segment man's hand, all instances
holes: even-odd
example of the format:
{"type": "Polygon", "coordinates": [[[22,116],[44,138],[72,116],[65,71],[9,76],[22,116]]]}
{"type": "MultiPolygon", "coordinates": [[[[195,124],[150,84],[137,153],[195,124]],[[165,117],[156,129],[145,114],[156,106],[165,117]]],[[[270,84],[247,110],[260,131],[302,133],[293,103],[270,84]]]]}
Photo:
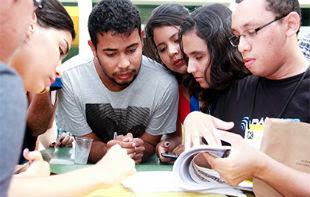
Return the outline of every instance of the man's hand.
{"type": "Polygon", "coordinates": [[[128,176],[134,174],[136,170],[135,169],[135,163],[128,155],[125,149],[122,148],[118,145],[113,145],[108,151],[104,157],[100,160],[98,162],[94,167],[98,168],[97,172],[102,180],[106,180],[107,181],[109,185],[111,185],[118,182],[122,180],[128,176]]]}
{"type": "Polygon", "coordinates": [[[231,185],[237,185],[244,180],[249,178],[254,177],[258,174],[263,170],[266,163],[266,159],[268,156],[261,152],[256,150],[251,146],[239,135],[232,133],[224,131],[217,131],[217,136],[222,140],[227,142],[231,144],[231,150],[230,155],[226,158],[215,158],[210,155],[206,155],[206,158],[213,169],[217,171],[221,176],[222,179],[226,182],[231,185]]]}
{"type": "Polygon", "coordinates": [[[186,118],[184,122],[185,140],[185,148],[186,150],[193,146],[197,146],[202,144],[202,137],[204,137],[208,144],[208,145],[213,146],[219,146],[222,144],[221,143],[217,136],[217,131],[222,130],[228,130],[232,128],[233,128],[234,124],[231,122],[225,122],[210,115],[202,113],[203,112],[191,112],[186,118]]]}
{"type": "Polygon", "coordinates": [[[136,163],[140,163],[142,162],[143,154],[145,149],[143,140],[142,140],[139,138],[133,138],[133,136],[131,133],[127,133],[126,136],[120,135],[119,135],[114,139],[109,141],[107,144],[108,149],[115,145],[116,144],[120,145],[122,148],[126,149],[127,153],[136,163]]]}
{"type": "Polygon", "coordinates": [[[134,146],[134,156],[132,158],[134,159],[135,163],[141,163],[143,158],[145,149],[144,142],[142,139],[138,138],[134,138],[133,140],[134,146]]]}
{"type": "Polygon", "coordinates": [[[108,149],[117,144],[121,146],[122,148],[126,149],[128,155],[132,158],[134,157],[135,153],[135,145],[133,141],[134,139],[132,134],[131,133],[127,133],[126,136],[120,135],[116,136],[116,138],[112,140],[111,140],[107,143],[107,147],[108,149]]]}

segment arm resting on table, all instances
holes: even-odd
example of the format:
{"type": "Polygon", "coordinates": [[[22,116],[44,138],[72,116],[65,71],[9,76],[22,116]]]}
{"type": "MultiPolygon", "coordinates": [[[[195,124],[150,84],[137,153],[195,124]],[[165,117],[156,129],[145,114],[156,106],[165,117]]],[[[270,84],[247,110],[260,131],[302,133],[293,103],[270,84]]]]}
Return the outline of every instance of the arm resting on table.
{"type": "Polygon", "coordinates": [[[135,171],[135,162],[127,155],[126,150],[122,149],[119,145],[112,146],[105,156],[97,164],[74,171],[59,175],[49,176],[19,176],[21,177],[14,176],[9,189],[9,196],[49,196],[84,196],[94,190],[100,188],[109,187],[114,184],[118,183],[129,175],[133,174],[135,171]]]}
{"type": "Polygon", "coordinates": [[[147,159],[155,153],[157,143],[159,142],[161,137],[160,135],[158,136],[151,135],[146,132],[141,136],[141,138],[144,142],[144,145],[145,149],[143,155],[143,161],[147,160],[147,159]]]}

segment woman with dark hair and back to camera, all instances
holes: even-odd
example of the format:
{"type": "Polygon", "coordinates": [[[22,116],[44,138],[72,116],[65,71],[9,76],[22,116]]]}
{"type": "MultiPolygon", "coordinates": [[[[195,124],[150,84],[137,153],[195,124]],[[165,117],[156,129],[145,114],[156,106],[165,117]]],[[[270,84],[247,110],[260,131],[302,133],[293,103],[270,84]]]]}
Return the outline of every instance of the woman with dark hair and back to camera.
{"type": "MultiPolygon", "coordinates": [[[[29,30],[32,36],[21,48],[16,54],[12,63],[12,65],[17,71],[24,81],[26,91],[29,105],[27,112],[27,121],[25,135],[23,143],[22,150],[26,148],[30,150],[35,150],[37,138],[39,135],[44,133],[51,125],[56,107],[51,101],[51,93],[49,89],[50,86],[59,74],[55,71],[56,67],[61,65],[61,62],[69,52],[70,46],[73,39],[75,39],[75,32],[72,19],[71,18],[63,6],[56,0],[45,0],[41,2],[41,7],[38,7],[35,12],[37,23],[31,24],[29,30]],[[44,78],[40,75],[35,75],[34,72],[45,74],[44,78]],[[39,31],[42,30],[48,30],[44,34],[39,31]],[[55,72],[56,74],[47,74],[51,71],[55,72]],[[50,65],[45,63],[50,60],[50,65]],[[54,48],[49,48],[48,46],[52,46],[54,48]]],[[[63,140],[64,144],[72,142],[68,137],[63,140]]],[[[26,162],[21,153],[20,159],[20,163],[26,162]]]]}
{"type": "MultiPolygon", "coordinates": [[[[41,152],[25,150],[24,155],[28,162],[16,171],[17,174],[13,176],[8,194],[12,196],[84,196],[99,187],[108,187],[124,178],[128,175],[134,173],[134,162],[127,154],[126,150],[114,145],[110,150],[97,164],[78,170],[59,175],[50,176],[50,168],[48,163],[42,159],[41,152]]],[[[56,0],[43,0],[34,13],[36,17],[32,22],[27,33],[28,37],[17,53],[12,57],[12,66],[21,77],[24,84],[25,91],[33,93],[39,93],[43,90],[48,89],[58,74],[55,68],[61,65],[61,60],[67,55],[75,35],[73,27],[73,22],[61,3],[56,0]]]]}

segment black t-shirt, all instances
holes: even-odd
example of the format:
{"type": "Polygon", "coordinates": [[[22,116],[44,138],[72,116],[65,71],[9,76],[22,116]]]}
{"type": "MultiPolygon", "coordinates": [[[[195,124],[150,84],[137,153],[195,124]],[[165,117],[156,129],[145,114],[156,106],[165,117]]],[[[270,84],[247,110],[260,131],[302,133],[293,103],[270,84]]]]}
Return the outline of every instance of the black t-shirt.
{"type": "Polygon", "coordinates": [[[303,76],[304,73],[295,76],[280,80],[270,80],[254,76],[250,76],[238,81],[223,95],[219,98],[212,113],[214,116],[226,121],[233,121],[235,125],[231,132],[233,132],[244,136],[245,130],[250,125],[262,125],[265,121],[266,117],[273,118],[293,119],[295,121],[310,122],[310,70],[308,70],[300,84],[297,88],[295,93],[290,101],[288,102],[290,96],[303,76]],[[286,103],[288,103],[287,107],[285,108],[286,103]],[[254,102],[253,109],[251,109],[254,102]],[[279,113],[283,110],[282,114],[279,113]]]}

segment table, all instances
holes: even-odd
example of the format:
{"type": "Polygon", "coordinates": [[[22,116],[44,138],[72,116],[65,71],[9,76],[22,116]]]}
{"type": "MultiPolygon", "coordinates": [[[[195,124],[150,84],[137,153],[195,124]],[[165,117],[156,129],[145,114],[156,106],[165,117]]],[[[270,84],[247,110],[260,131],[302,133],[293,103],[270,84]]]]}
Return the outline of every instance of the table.
{"type": "MultiPolygon", "coordinates": [[[[88,195],[88,197],[110,196],[125,197],[162,197],[160,196],[167,197],[198,197],[202,196],[213,197],[221,197],[225,195],[206,194],[190,192],[167,192],[145,193],[134,193],[129,190],[125,188],[120,184],[118,184],[110,188],[98,189],[88,195]]],[[[78,165],[74,164],[73,160],[72,155],[74,151],[72,148],[49,148],[41,151],[43,157],[46,161],[50,162],[51,172],[53,174],[60,174],[86,167],[93,164],[82,165],[78,165]],[[57,161],[61,163],[52,162],[57,161]]],[[[153,156],[147,161],[145,163],[136,165],[136,171],[172,171],[172,165],[168,165],[159,163],[157,157],[153,156]]],[[[254,196],[251,194],[245,194],[248,196],[254,196]]]]}
{"type": "MultiPolygon", "coordinates": [[[[74,159],[73,161],[72,155],[74,150],[71,148],[49,148],[41,151],[44,160],[49,162],[50,163],[51,173],[54,174],[60,174],[68,172],[74,170],[82,168],[93,164],[81,165],[74,164],[74,159]]],[[[158,158],[154,155],[147,161],[142,164],[140,164],[136,165],[136,170],[139,171],[171,171],[172,169],[172,165],[162,164],[159,163],[158,158]]]]}

